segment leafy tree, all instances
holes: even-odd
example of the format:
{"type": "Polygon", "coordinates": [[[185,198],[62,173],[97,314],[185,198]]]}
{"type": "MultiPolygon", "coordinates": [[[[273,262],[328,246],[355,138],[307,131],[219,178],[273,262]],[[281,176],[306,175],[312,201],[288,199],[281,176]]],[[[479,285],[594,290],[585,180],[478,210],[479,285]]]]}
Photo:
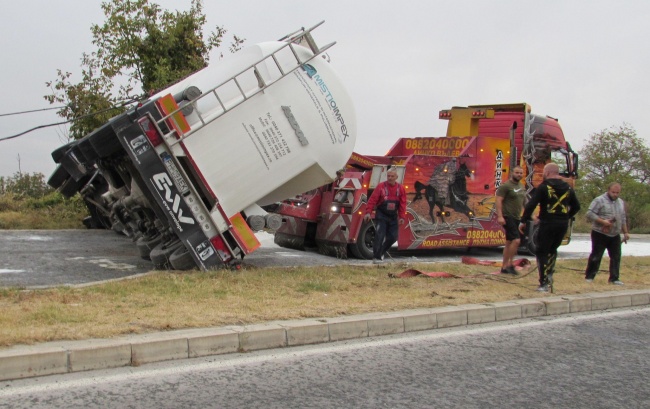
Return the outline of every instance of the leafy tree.
{"type": "Polygon", "coordinates": [[[650,183],[650,148],[644,145],[644,140],[638,137],[635,129],[626,123],[621,126],[609,128],[593,134],[589,138],[580,153],[581,161],[581,172],[584,179],[596,181],[601,180],[606,186],[613,177],[617,178],[621,175],[628,175],[633,179],[642,183],[650,183]]]}
{"type": "Polygon", "coordinates": [[[45,177],[42,173],[36,172],[32,174],[16,172],[12,177],[0,177],[0,195],[11,194],[18,198],[40,198],[53,191],[53,189],[46,184],[45,177]]]}
{"type": "Polygon", "coordinates": [[[124,110],[123,106],[115,106],[115,100],[112,96],[111,91],[113,86],[109,78],[95,75],[97,68],[91,56],[84,54],[82,58],[82,81],[75,84],[70,79],[73,73],[57,70],[57,80],[45,83],[53,93],[43,97],[51,104],[65,104],[56,114],[69,121],[72,121],[70,128],[70,138],[78,139],[105,123],[112,117],[124,110]]]}
{"type": "Polygon", "coordinates": [[[644,231],[650,229],[650,149],[645,145],[644,140],[638,137],[635,129],[626,123],[621,126],[612,127],[591,135],[580,152],[580,166],[582,177],[576,188],[577,193],[585,212],[592,199],[605,192],[609,183],[616,182],[621,183],[622,191],[621,196],[625,201],[627,205],[628,224],[631,230],[644,231]]]}
{"type": "MultiPolygon", "coordinates": [[[[58,70],[57,79],[46,84],[52,93],[43,97],[49,102],[66,104],[58,113],[62,117],[73,122],[70,128],[70,136],[77,140],[125,109],[125,105],[185,77],[207,65],[210,50],[220,47],[227,31],[218,25],[204,40],[202,29],[206,21],[201,0],[192,0],[190,10],[170,12],[149,0],[109,0],[100,4],[107,19],[102,25],[91,25],[93,44],[98,48],[90,54],[84,53],[82,59],[82,80],[78,84],[71,81],[71,73],[58,70]]],[[[237,51],[245,40],[233,35],[230,51],[237,51]]]]}

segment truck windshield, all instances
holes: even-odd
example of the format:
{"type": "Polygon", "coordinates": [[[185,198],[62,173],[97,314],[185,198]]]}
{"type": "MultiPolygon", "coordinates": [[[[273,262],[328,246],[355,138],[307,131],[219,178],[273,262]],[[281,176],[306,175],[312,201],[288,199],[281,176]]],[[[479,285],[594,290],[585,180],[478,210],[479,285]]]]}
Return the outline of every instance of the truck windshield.
{"type": "Polygon", "coordinates": [[[568,177],[570,173],[570,169],[569,154],[565,149],[555,150],[551,151],[551,161],[559,166],[559,173],[563,176],[568,177]]]}

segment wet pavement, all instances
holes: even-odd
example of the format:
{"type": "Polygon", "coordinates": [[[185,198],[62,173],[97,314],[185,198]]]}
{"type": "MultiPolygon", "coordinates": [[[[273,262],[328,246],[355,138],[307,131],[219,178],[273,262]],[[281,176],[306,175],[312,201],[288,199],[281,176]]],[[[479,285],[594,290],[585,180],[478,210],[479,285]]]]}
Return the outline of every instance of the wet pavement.
{"type": "MultiPolygon", "coordinates": [[[[148,273],[153,269],[152,263],[141,258],[134,242],[130,239],[112,231],[100,230],[0,230],[0,287],[36,288],[69,285],[81,285],[135,276],[148,273]]],[[[345,264],[370,265],[370,260],[340,259],[323,255],[314,250],[300,251],[278,247],[273,242],[273,235],[266,233],[257,233],[262,246],[242,261],[243,266],[259,267],[332,266],[345,264]]],[[[393,251],[388,262],[409,263],[448,262],[459,261],[464,255],[486,260],[500,260],[502,249],[498,248],[475,248],[470,250],[460,248],[426,251],[393,251]]],[[[590,251],[589,234],[575,234],[569,245],[560,248],[559,258],[587,258],[590,251]]],[[[623,255],[650,255],[649,236],[641,235],[632,237],[629,243],[623,245],[623,255]]]]}

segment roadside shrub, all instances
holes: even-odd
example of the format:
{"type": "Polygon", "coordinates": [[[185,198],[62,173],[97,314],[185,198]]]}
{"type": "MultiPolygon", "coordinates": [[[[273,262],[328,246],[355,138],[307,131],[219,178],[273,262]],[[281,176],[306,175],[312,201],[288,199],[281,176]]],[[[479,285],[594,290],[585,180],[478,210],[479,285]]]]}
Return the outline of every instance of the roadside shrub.
{"type": "Polygon", "coordinates": [[[56,191],[52,191],[40,197],[26,197],[10,193],[0,194],[0,229],[71,229],[84,228],[82,221],[88,215],[88,211],[82,199],[78,195],[68,200],[56,191]]]}
{"type": "Polygon", "coordinates": [[[17,201],[15,199],[13,194],[9,193],[5,194],[0,194],[0,212],[8,212],[17,211],[19,206],[18,205],[17,201]]]}
{"type": "Polygon", "coordinates": [[[37,209],[50,208],[61,205],[66,206],[70,206],[70,203],[66,202],[74,202],[78,195],[68,200],[65,199],[59,192],[53,191],[44,196],[37,198],[31,198],[27,200],[25,204],[28,208],[37,209]]]}

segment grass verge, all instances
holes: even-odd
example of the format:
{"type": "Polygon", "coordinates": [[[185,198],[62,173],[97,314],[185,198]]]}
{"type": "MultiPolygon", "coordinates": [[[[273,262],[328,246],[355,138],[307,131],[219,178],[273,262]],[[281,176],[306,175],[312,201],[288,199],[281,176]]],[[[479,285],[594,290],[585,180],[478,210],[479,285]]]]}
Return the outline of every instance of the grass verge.
{"type": "MultiPolygon", "coordinates": [[[[533,269],[516,277],[490,274],[498,267],[452,263],[412,264],[388,263],[381,266],[352,266],[297,268],[248,268],[237,272],[223,271],[199,272],[155,272],[148,276],[78,288],[63,287],[50,289],[30,290],[11,288],[0,289],[0,346],[5,347],[20,344],[31,344],[49,341],[115,337],[120,335],[198,327],[251,324],[265,321],[339,316],[371,312],[386,312],[407,309],[490,302],[551,296],[535,292],[537,285],[537,272],[533,269]],[[422,276],[411,278],[390,278],[388,274],[397,274],[408,268],[452,273],[462,278],[431,278],[422,276]]],[[[614,287],[607,284],[608,273],[601,271],[592,285],[585,283],[583,275],[586,260],[564,260],[558,263],[555,279],[555,295],[587,293],[626,289],[644,289],[650,287],[650,257],[623,257],[620,276],[625,283],[625,287],[614,287]]],[[[606,258],[601,266],[606,267],[609,262],[606,258]]]]}

